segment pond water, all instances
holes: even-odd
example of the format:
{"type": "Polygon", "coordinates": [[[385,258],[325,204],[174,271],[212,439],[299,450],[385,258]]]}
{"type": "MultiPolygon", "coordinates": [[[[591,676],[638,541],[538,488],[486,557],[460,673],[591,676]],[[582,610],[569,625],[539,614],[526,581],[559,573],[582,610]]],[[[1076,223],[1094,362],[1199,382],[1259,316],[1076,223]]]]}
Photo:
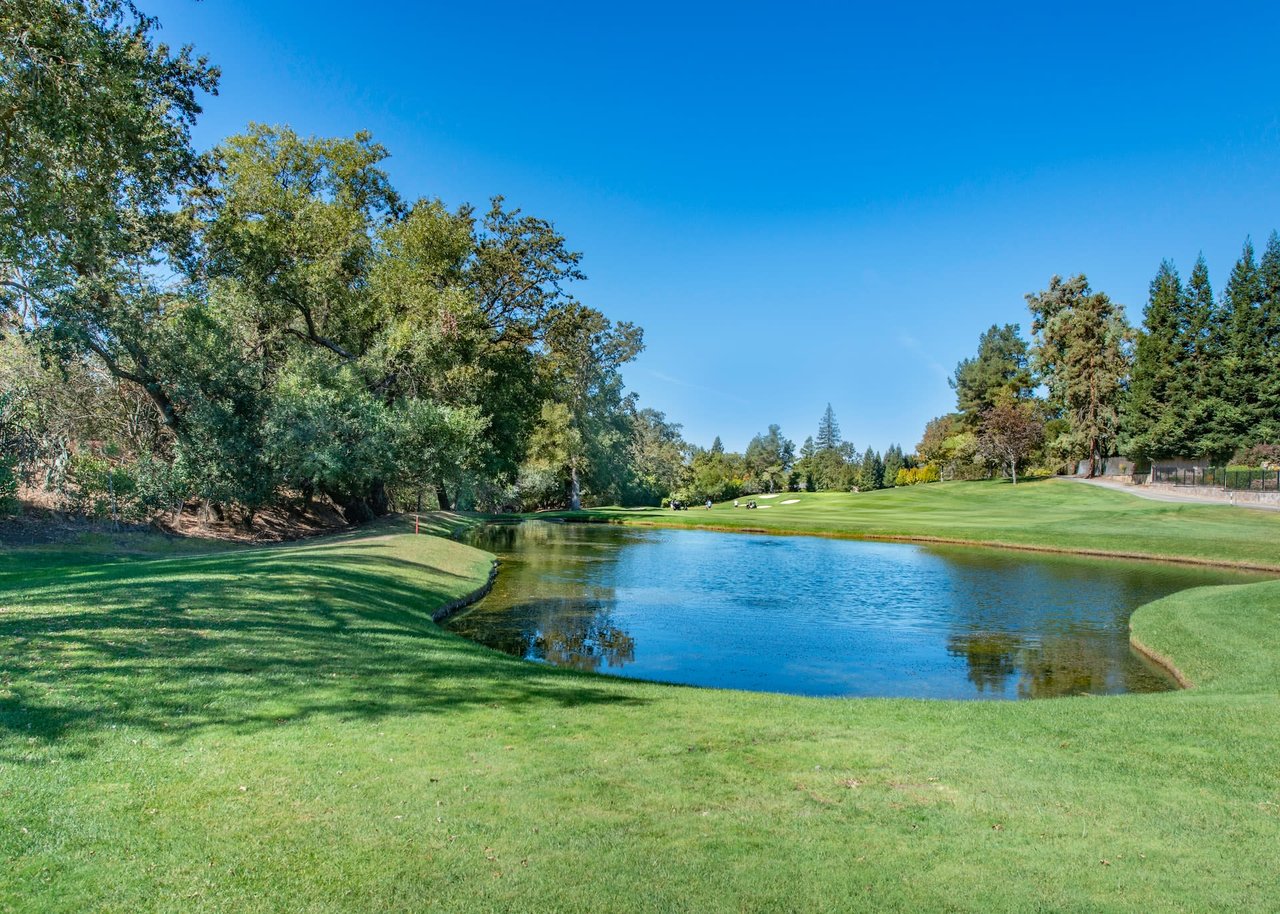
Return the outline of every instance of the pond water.
{"type": "Polygon", "coordinates": [[[501,570],[492,594],[445,625],[456,633],[522,658],[635,678],[708,686],[811,695],[1004,699],[1162,691],[1174,683],[1130,649],[1128,615],[1141,604],[1189,587],[1256,580],[1259,576],[1162,564],[1045,556],[1029,552],[827,539],[530,521],[486,526],[470,542],[501,557],[501,570]]]}

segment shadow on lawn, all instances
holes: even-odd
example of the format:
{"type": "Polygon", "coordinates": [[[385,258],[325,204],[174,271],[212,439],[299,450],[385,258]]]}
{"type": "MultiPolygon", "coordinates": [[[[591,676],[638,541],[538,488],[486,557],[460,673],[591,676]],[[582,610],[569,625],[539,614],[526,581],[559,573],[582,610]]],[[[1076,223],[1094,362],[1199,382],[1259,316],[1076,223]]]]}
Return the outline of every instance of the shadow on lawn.
{"type": "Polygon", "coordinates": [[[21,737],[48,744],[69,735],[129,725],[180,738],[213,726],[248,732],[320,715],[349,719],[416,713],[441,713],[471,705],[528,706],[638,703],[619,685],[537,667],[484,650],[442,632],[430,622],[431,610],[465,590],[472,579],[391,555],[385,543],[347,543],[337,547],[309,547],[175,560],[81,566],[25,587],[12,575],[0,585],[0,760],[19,761],[27,751],[21,737]],[[20,618],[3,608],[15,603],[23,608],[20,618]]]}

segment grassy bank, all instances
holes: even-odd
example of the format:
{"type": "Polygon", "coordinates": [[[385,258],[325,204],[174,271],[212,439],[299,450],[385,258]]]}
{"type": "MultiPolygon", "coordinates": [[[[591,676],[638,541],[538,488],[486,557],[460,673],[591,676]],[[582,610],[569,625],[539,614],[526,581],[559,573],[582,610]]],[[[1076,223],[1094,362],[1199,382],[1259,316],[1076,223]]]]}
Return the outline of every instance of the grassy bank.
{"type": "Polygon", "coordinates": [[[489,556],[440,537],[388,536],[386,529],[333,541],[192,557],[10,551],[0,561],[0,911],[1144,911],[1271,911],[1280,895],[1280,727],[1280,585],[1266,584],[1184,592],[1144,608],[1133,619],[1142,641],[1175,660],[1198,688],[1159,695],[1004,703],[810,699],[649,685],[524,664],[454,638],[430,623],[430,610],[482,584],[489,556]]]}
{"type": "Polygon", "coordinates": [[[580,517],[617,522],[859,536],[925,538],[1157,558],[1191,559],[1280,569],[1280,514],[1229,507],[1159,502],[1056,478],[1010,485],[1006,482],[946,483],[864,493],[794,493],[759,500],[760,510],[735,509],[730,503],[678,512],[657,508],[607,509],[580,512],[580,517]]]}

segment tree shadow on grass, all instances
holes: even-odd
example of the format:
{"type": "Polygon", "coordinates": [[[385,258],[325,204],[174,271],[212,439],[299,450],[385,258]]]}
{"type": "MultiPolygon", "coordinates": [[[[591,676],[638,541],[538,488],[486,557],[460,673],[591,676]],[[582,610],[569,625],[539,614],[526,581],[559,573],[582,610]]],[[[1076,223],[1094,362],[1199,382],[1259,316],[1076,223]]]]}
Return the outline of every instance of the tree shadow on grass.
{"type": "Polygon", "coordinates": [[[270,549],[195,558],[80,566],[21,585],[22,574],[0,577],[0,760],[19,761],[28,756],[29,741],[47,744],[116,727],[140,727],[178,740],[213,727],[242,733],[324,715],[339,719],[369,719],[401,714],[441,714],[468,706],[623,705],[641,702],[623,684],[527,664],[489,651],[442,632],[431,621],[431,611],[477,585],[472,575],[427,566],[396,554],[393,544],[356,542],[330,546],[270,549]]]}

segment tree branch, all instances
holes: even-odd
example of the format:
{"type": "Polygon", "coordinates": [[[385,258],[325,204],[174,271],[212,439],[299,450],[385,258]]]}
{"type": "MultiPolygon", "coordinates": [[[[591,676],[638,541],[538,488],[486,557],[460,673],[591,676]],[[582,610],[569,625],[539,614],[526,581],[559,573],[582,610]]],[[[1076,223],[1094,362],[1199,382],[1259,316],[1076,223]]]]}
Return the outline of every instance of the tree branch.
{"type": "Polygon", "coordinates": [[[289,298],[302,316],[308,330],[305,334],[293,328],[287,328],[286,331],[302,339],[324,347],[345,359],[352,362],[356,357],[343,347],[328,338],[320,336],[316,331],[314,321],[310,309],[289,298]]]}
{"type": "Polygon", "coordinates": [[[175,408],[171,400],[154,379],[149,379],[123,368],[104,346],[96,341],[90,336],[85,336],[85,342],[88,348],[100,357],[113,376],[138,385],[150,398],[158,410],[165,425],[176,432],[179,424],[175,408]]]}

